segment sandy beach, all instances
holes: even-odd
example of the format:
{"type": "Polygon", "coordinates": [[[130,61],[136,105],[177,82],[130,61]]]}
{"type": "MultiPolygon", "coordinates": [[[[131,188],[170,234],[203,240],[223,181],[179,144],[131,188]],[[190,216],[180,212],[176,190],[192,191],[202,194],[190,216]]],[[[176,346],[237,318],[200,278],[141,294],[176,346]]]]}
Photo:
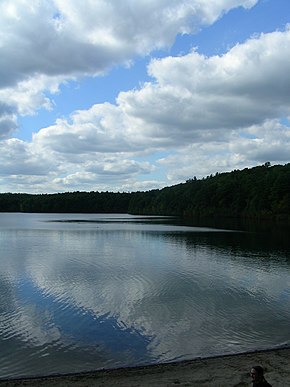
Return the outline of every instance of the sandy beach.
{"type": "Polygon", "coordinates": [[[274,387],[282,386],[285,387],[290,386],[290,347],[278,349],[206,358],[202,358],[193,360],[173,363],[141,367],[137,367],[98,371],[66,375],[57,375],[38,378],[0,380],[0,386],[83,386],[118,386],[123,387],[152,386],[156,387],[169,386],[211,386],[216,387],[251,386],[251,380],[249,373],[251,366],[256,365],[262,365],[265,370],[265,376],[268,381],[274,387]]]}

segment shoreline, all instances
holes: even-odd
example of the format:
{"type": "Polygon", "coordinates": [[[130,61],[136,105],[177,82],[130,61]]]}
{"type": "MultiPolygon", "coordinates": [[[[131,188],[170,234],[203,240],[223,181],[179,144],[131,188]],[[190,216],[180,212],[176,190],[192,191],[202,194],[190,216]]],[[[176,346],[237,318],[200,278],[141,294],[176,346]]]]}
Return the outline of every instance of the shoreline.
{"type": "Polygon", "coordinates": [[[281,346],[276,348],[202,358],[177,362],[123,368],[109,369],[104,369],[93,371],[77,373],[52,375],[11,379],[0,379],[0,383],[1,387],[36,386],[57,386],[61,387],[68,386],[118,386],[122,387],[151,386],[190,386],[227,387],[225,386],[238,387],[247,386],[251,385],[251,379],[249,375],[249,371],[253,365],[262,365],[265,371],[265,376],[268,382],[272,384],[276,387],[283,386],[290,386],[290,346],[281,346]]]}

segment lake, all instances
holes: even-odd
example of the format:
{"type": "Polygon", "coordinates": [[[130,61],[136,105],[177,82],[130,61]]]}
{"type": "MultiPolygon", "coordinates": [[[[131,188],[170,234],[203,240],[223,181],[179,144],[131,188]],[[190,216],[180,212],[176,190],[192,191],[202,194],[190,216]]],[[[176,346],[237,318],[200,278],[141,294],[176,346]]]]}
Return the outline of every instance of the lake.
{"type": "Polygon", "coordinates": [[[207,356],[274,347],[290,343],[290,244],[287,231],[267,228],[209,225],[200,225],[168,217],[145,217],[122,214],[40,214],[0,213],[0,378],[73,372],[175,361],[207,356]]]}

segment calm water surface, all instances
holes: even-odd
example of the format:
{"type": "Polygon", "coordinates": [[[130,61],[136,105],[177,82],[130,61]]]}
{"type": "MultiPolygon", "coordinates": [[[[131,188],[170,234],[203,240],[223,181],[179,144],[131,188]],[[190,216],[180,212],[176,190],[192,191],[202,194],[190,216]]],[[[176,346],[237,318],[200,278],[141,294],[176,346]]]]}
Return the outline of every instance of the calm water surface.
{"type": "Polygon", "coordinates": [[[71,372],[172,361],[204,356],[266,348],[290,343],[290,242],[281,233],[237,231],[228,229],[185,226],[169,218],[137,217],[127,215],[71,214],[0,214],[0,378],[71,372]]]}

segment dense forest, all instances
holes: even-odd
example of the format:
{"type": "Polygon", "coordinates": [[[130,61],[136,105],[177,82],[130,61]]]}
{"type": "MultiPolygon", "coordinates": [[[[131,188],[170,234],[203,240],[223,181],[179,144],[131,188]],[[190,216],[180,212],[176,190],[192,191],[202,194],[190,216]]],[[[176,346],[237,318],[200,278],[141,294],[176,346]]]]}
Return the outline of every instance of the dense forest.
{"type": "Polygon", "coordinates": [[[45,212],[66,213],[70,212],[79,213],[126,213],[148,215],[176,215],[190,217],[206,217],[210,216],[223,217],[252,218],[279,219],[290,220],[290,164],[271,166],[269,162],[261,166],[212,175],[202,179],[190,179],[183,183],[169,187],[143,192],[122,193],[104,192],[76,192],[52,194],[26,194],[6,193],[0,194],[0,212],[45,212]]]}

